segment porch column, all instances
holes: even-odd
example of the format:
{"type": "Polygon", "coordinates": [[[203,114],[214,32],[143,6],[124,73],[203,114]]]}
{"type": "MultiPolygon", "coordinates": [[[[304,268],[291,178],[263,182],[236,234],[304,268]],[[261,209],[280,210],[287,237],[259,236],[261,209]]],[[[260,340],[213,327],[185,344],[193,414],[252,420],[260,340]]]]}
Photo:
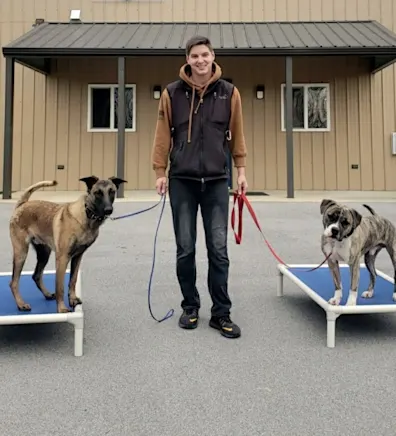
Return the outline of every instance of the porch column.
{"type": "Polygon", "coordinates": [[[15,59],[12,57],[6,57],[5,74],[5,105],[4,128],[4,138],[3,161],[3,199],[11,199],[12,193],[12,176],[13,154],[13,125],[14,103],[14,89],[15,67],[15,59]]]}
{"type": "Polygon", "coordinates": [[[294,198],[294,158],[293,154],[294,150],[293,143],[293,97],[292,93],[293,71],[292,73],[293,65],[293,60],[291,56],[286,56],[285,62],[286,78],[285,93],[286,91],[286,144],[287,166],[287,198],[294,198]]]}
{"type": "MultiPolygon", "coordinates": [[[[117,138],[117,164],[116,175],[120,178],[125,179],[125,123],[126,118],[125,109],[125,57],[118,57],[118,96],[117,117],[118,121],[117,138]]],[[[121,184],[118,190],[117,197],[124,198],[124,186],[125,185],[121,184]]]]}

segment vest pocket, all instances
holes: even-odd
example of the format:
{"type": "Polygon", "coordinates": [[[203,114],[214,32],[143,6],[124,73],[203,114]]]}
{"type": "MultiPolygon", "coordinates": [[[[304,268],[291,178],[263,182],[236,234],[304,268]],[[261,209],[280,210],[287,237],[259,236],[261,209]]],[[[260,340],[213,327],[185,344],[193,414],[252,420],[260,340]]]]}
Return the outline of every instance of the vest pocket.
{"type": "Polygon", "coordinates": [[[218,97],[213,100],[210,116],[208,121],[212,122],[215,125],[222,126],[226,125],[229,117],[230,109],[230,103],[228,99],[221,99],[218,97]]]}
{"type": "Polygon", "coordinates": [[[172,148],[170,155],[170,161],[171,165],[175,165],[177,161],[177,159],[184,146],[185,142],[183,141],[177,141],[172,148]]]}
{"type": "Polygon", "coordinates": [[[187,143],[187,141],[177,141],[174,147],[171,152],[170,159],[170,166],[171,174],[176,176],[178,175],[182,176],[199,177],[200,175],[199,171],[200,165],[199,155],[193,143],[187,143]]]}
{"type": "Polygon", "coordinates": [[[225,136],[224,130],[212,129],[208,138],[208,141],[204,139],[203,146],[203,153],[202,160],[203,168],[205,176],[212,177],[225,175],[227,173],[226,169],[228,161],[226,151],[227,142],[225,136]]]}

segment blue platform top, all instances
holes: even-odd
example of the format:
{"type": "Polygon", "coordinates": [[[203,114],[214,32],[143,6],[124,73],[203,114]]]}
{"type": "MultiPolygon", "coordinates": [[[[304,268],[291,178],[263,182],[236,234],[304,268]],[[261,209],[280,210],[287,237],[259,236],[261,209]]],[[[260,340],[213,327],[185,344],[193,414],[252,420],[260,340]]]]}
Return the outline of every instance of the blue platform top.
{"type": "MultiPolygon", "coordinates": [[[[328,267],[323,267],[311,272],[306,272],[310,267],[303,266],[299,267],[292,267],[288,269],[290,272],[319,295],[327,302],[334,294],[334,285],[331,273],[328,267]]],[[[359,283],[357,305],[387,305],[396,304],[392,299],[394,287],[393,283],[377,275],[373,298],[361,298],[362,293],[367,290],[369,283],[369,271],[364,267],[360,267],[360,279],[359,283]]],[[[340,271],[343,290],[343,296],[340,304],[345,306],[347,299],[350,286],[350,274],[349,267],[340,267],[340,271]]]]}
{"type": "MultiPolygon", "coordinates": [[[[26,274],[21,275],[19,289],[20,289],[20,293],[25,302],[31,305],[31,311],[27,312],[19,311],[17,307],[9,285],[11,275],[0,275],[0,316],[39,314],[56,314],[57,312],[55,300],[46,300],[41,292],[37,287],[31,276],[26,274]]],[[[51,293],[55,292],[55,274],[45,273],[43,276],[43,281],[45,286],[51,293]]],[[[70,274],[66,272],[65,277],[64,299],[66,305],[69,309],[68,296],[68,285],[70,274]]]]}

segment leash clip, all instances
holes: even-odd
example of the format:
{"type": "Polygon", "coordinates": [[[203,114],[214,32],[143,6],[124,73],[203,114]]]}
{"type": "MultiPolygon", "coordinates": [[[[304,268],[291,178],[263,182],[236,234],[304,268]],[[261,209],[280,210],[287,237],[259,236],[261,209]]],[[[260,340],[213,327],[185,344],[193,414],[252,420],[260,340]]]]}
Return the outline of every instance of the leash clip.
{"type": "Polygon", "coordinates": [[[225,135],[227,141],[231,141],[232,137],[232,135],[231,130],[227,129],[229,130],[226,130],[225,135]]]}

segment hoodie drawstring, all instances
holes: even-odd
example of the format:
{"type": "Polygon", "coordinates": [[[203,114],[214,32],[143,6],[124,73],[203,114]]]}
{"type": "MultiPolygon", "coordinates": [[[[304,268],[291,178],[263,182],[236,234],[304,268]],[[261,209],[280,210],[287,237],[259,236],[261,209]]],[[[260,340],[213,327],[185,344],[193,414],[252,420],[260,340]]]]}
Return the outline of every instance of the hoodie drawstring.
{"type": "MultiPolygon", "coordinates": [[[[192,88],[192,97],[190,107],[189,121],[188,128],[188,137],[187,142],[190,143],[191,141],[192,119],[193,111],[194,99],[195,101],[196,88],[194,85],[192,88]]],[[[203,102],[203,97],[209,85],[209,83],[207,83],[200,93],[200,97],[197,105],[195,109],[194,114],[198,114],[197,113],[200,107],[203,102]]]]}
{"type": "Polygon", "coordinates": [[[192,121],[193,107],[195,96],[195,88],[193,85],[192,90],[192,97],[190,105],[189,121],[188,128],[188,135],[187,142],[190,143],[191,141],[191,137],[192,121]]]}

